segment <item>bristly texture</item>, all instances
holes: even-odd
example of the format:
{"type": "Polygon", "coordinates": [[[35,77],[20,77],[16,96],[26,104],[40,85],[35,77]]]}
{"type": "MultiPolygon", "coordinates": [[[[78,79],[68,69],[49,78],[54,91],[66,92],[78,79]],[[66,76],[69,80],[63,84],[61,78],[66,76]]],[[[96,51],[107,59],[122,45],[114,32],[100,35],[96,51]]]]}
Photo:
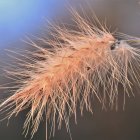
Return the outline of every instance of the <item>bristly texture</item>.
{"type": "Polygon", "coordinates": [[[132,48],[129,44],[135,43],[135,46],[139,44],[140,39],[120,34],[120,38],[123,36],[124,40],[118,40],[105,28],[100,23],[100,28],[90,24],[77,13],[75,11],[74,15],[79,31],[74,31],[59,27],[55,27],[55,32],[51,33],[53,39],[48,39],[42,38],[37,40],[42,43],[38,44],[31,40],[27,43],[37,48],[36,52],[30,52],[31,58],[26,56],[29,61],[30,62],[19,59],[20,64],[20,68],[13,69],[12,71],[6,71],[8,76],[15,80],[16,86],[17,89],[13,95],[3,102],[0,106],[1,110],[8,111],[8,118],[18,113],[27,108],[31,108],[27,115],[24,125],[25,132],[28,132],[30,126],[32,129],[32,137],[37,130],[45,112],[47,122],[51,122],[52,129],[54,134],[56,123],[59,129],[63,120],[65,121],[67,129],[69,130],[69,116],[74,115],[76,120],[76,110],[78,104],[82,114],[84,107],[89,111],[92,112],[92,107],[91,98],[97,98],[104,108],[108,105],[112,108],[117,108],[118,104],[118,86],[121,85],[124,91],[119,94],[124,94],[124,104],[125,102],[125,95],[129,95],[133,93],[132,88],[134,83],[129,80],[134,81],[139,84],[139,75],[137,71],[137,67],[139,70],[140,52],[138,48],[132,48]],[[49,48],[42,47],[41,44],[49,46],[49,48]]]}

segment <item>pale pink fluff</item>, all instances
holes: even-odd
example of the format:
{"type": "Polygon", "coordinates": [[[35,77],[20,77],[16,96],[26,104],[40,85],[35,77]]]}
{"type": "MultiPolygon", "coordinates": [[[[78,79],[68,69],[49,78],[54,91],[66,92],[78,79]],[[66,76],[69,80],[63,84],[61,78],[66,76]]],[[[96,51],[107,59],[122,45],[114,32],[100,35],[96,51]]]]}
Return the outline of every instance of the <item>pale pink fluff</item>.
{"type": "Polygon", "coordinates": [[[93,25],[93,27],[77,13],[75,11],[74,15],[79,31],[68,30],[67,28],[55,27],[55,32],[51,33],[54,38],[49,40],[41,38],[40,43],[38,44],[31,40],[28,43],[36,48],[36,52],[30,52],[32,55],[32,59],[30,63],[19,59],[20,65],[24,68],[15,69],[11,71],[7,71],[7,75],[16,78],[15,82],[18,84],[18,88],[15,93],[3,102],[0,106],[1,110],[9,112],[7,117],[9,118],[14,115],[16,115],[23,110],[30,107],[24,126],[25,132],[28,132],[30,126],[32,129],[32,137],[37,130],[43,115],[45,112],[47,122],[51,123],[54,133],[56,124],[56,118],[57,120],[57,126],[60,127],[63,120],[65,121],[67,129],[69,130],[69,118],[72,114],[76,117],[77,104],[81,110],[81,114],[85,106],[88,111],[92,112],[92,106],[91,101],[92,97],[96,99],[97,98],[104,108],[108,105],[112,108],[117,108],[118,96],[118,84],[121,84],[124,90],[124,104],[125,102],[125,94],[129,95],[132,90],[133,85],[128,76],[133,80],[138,82],[139,76],[135,68],[139,65],[139,50],[128,45],[127,42],[134,43],[132,42],[139,43],[139,39],[123,35],[125,41],[122,41],[118,44],[114,43],[117,41],[107,29],[100,25],[100,29],[93,25]],[[48,45],[52,48],[43,48],[40,44],[48,45]],[[112,45],[116,46],[113,50],[111,49],[112,45]],[[22,77],[21,80],[17,78],[22,77]]]}

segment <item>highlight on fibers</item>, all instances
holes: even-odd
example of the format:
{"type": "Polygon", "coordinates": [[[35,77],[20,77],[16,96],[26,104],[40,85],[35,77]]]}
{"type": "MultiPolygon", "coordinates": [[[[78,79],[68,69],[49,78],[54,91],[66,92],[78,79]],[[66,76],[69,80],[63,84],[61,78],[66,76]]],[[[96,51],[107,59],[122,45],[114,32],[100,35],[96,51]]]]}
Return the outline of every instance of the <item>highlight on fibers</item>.
{"type": "Polygon", "coordinates": [[[123,94],[124,106],[125,104],[125,97],[133,95],[133,89],[134,83],[139,85],[140,76],[138,72],[140,64],[140,51],[138,47],[131,47],[134,46],[139,46],[140,42],[140,38],[133,37],[120,33],[116,34],[120,40],[114,37],[114,34],[109,31],[106,26],[102,25],[96,17],[95,18],[96,22],[99,26],[92,25],[87,19],[83,18],[74,10],[73,15],[78,30],[70,30],[65,27],[53,26],[53,31],[50,32],[51,38],[47,39],[46,37],[39,38],[35,41],[28,39],[27,43],[35,48],[35,51],[25,51],[30,55],[20,55],[29,61],[25,61],[17,57],[19,67],[15,69],[5,70],[7,77],[14,79],[15,86],[10,87],[2,86],[0,88],[11,91],[16,88],[15,93],[0,104],[0,108],[1,112],[6,112],[7,114],[6,118],[10,118],[17,115],[22,111],[28,108],[31,110],[28,113],[23,128],[26,136],[30,127],[32,131],[30,136],[32,136],[37,132],[40,122],[43,118],[43,114],[45,114],[47,123],[50,123],[53,136],[55,132],[55,127],[61,128],[62,121],[65,122],[67,130],[69,131],[69,118],[74,115],[76,121],[76,116],[77,108],[80,108],[82,114],[84,109],[86,109],[92,113],[92,100],[97,99],[105,109],[107,105],[111,108],[118,108],[118,95],[123,94]],[[123,91],[120,94],[118,88],[119,84],[123,87],[123,91]],[[43,47],[48,46],[50,47],[43,47]]]}

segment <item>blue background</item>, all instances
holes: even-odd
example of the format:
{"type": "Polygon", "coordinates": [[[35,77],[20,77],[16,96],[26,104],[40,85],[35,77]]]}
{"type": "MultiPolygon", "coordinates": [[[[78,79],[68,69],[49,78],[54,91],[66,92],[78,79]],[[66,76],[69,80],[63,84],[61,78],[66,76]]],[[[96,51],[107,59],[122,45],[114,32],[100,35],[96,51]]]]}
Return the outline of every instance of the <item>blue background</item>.
{"type": "Polygon", "coordinates": [[[30,34],[36,32],[43,23],[45,17],[47,20],[52,19],[53,16],[57,14],[59,9],[63,6],[64,2],[64,0],[0,0],[0,48],[6,47],[8,44],[10,47],[11,43],[18,41],[22,38],[27,34],[30,34]]]}

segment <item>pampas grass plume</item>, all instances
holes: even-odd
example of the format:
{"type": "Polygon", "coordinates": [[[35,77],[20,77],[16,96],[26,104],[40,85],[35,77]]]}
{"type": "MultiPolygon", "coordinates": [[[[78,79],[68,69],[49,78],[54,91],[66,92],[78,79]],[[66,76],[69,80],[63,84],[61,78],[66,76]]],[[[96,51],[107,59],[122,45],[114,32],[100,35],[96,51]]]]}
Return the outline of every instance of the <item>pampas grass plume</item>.
{"type": "MultiPolygon", "coordinates": [[[[77,25],[78,31],[70,30],[55,26],[54,29],[56,31],[51,33],[53,39],[38,39],[41,43],[37,44],[29,38],[27,43],[36,48],[36,52],[30,52],[31,58],[26,57],[32,61],[29,62],[19,59],[19,64],[24,68],[14,69],[11,71],[6,71],[8,76],[15,78],[16,87],[18,87],[14,94],[4,101],[0,106],[1,111],[8,111],[7,119],[30,107],[30,110],[27,115],[23,128],[26,135],[30,127],[32,128],[31,137],[35,134],[43,117],[44,112],[45,113],[47,122],[51,124],[53,133],[55,132],[55,126],[61,127],[62,121],[64,121],[69,132],[69,120],[70,116],[74,115],[76,120],[76,114],[77,106],[83,112],[84,106],[88,111],[92,112],[92,104],[91,102],[92,98],[97,99],[105,109],[107,104],[112,108],[118,108],[118,93],[119,95],[118,87],[120,83],[123,88],[124,100],[125,105],[125,95],[131,96],[133,84],[129,79],[129,77],[138,84],[139,76],[135,67],[139,68],[140,52],[138,48],[131,47],[130,44],[135,43],[135,45],[139,45],[139,39],[123,34],[118,35],[124,39],[120,40],[117,40],[110,31],[105,27],[96,19],[97,23],[101,26],[98,27],[90,24],[75,11],[73,14],[77,25]],[[51,47],[51,48],[40,47],[42,43],[51,47]]],[[[7,87],[0,87],[3,88],[7,87]]]]}

